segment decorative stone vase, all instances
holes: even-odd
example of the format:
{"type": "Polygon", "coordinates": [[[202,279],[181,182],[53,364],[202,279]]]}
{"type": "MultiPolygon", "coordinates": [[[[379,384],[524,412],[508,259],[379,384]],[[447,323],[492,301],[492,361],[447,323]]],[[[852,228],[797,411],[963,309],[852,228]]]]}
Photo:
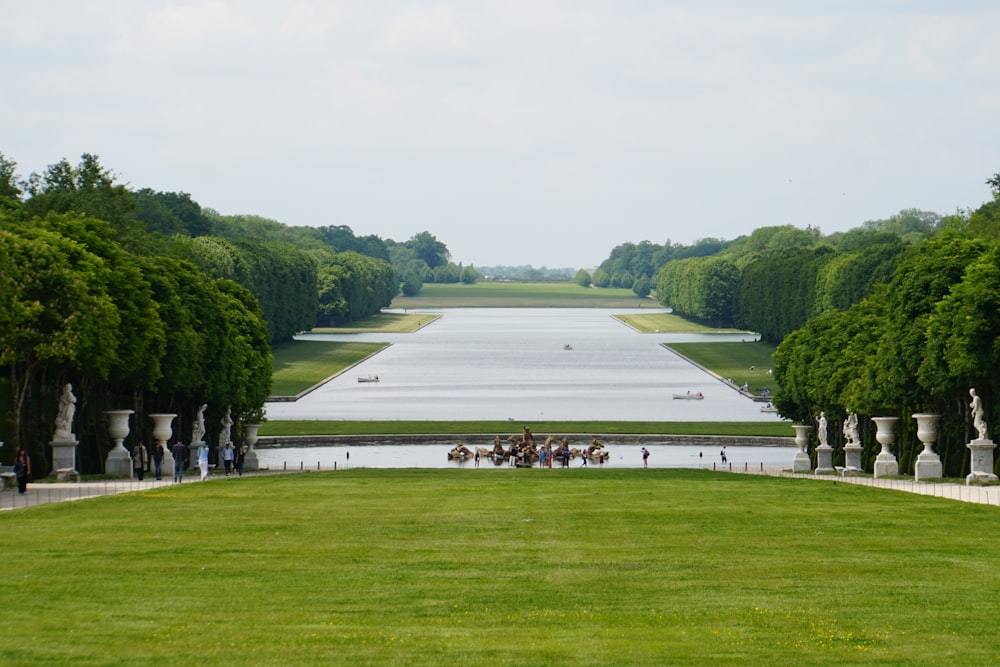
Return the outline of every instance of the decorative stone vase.
{"type": "Polygon", "coordinates": [[[153,420],[154,424],[152,434],[157,443],[163,447],[164,453],[161,470],[163,474],[173,475],[173,459],[169,441],[173,434],[172,427],[172,421],[177,417],[177,413],[157,413],[148,415],[153,420]]]}
{"type": "Polygon", "coordinates": [[[915,465],[915,480],[937,479],[943,477],[943,466],[938,455],[931,448],[938,438],[940,414],[916,413],[911,416],[917,421],[917,438],[923,445],[923,450],[917,457],[915,465]]]}
{"type": "Polygon", "coordinates": [[[807,452],[809,431],[812,427],[808,425],[795,424],[793,427],[796,433],[795,438],[796,451],[793,462],[793,472],[811,472],[811,462],[807,452]]]}
{"type": "Polygon", "coordinates": [[[874,466],[874,477],[879,477],[899,474],[898,461],[889,448],[895,441],[894,425],[898,421],[898,417],[873,417],[872,421],[877,425],[876,440],[881,444],[881,450],[876,458],[874,466]]]}
{"type": "Polygon", "coordinates": [[[249,471],[255,471],[259,469],[259,461],[255,451],[253,448],[258,439],[258,432],[261,425],[257,423],[252,423],[248,424],[243,424],[244,443],[246,447],[244,465],[244,470],[249,471]]]}
{"type": "Polygon", "coordinates": [[[105,465],[105,473],[111,475],[132,476],[132,465],[130,455],[122,443],[130,431],[129,418],[135,411],[130,410],[118,410],[104,411],[109,420],[109,433],[114,443],[106,458],[105,465]]]}

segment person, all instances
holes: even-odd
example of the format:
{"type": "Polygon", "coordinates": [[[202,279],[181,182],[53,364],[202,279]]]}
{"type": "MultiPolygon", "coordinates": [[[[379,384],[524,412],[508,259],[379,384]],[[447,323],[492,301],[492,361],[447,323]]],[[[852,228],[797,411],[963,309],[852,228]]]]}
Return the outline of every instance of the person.
{"type": "Polygon", "coordinates": [[[14,471],[18,487],[18,491],[19,495],[25,495],[28,481],[31,474],[31,466],[30,459],[22,447],[17,453],[14,465],[14,471]]]}
{"type": "Polygon", "coordinates": [[[587,465],[587,461],[588,455],[586,451],[582,451],[584,452],[581,452],[581,458],[582,460],[581,467],[586,467],[587,465]]]}
{"type": "Polygon", "coordinates": [[[241,445],[236,452],[234,462],[236,471],[238,476],[242,476],[244,468],[245,460],[245,448],[241,445]]]}
{"type": "Polygon", "coordinates": [[[75,412],[77,400],[72,391],[72,384],[66,383],[61,394],[55,425],[55,431],[53,439],[67,441],[76,440],[72,431],[72,423],[75,412]]]}
{"type": "Polygon", "coordinates": [[[162,443],[157,442],[154,448],[152,456],[153,460],[155,479],[158,481],[162,479],[162,467],[165,451],[162,443]]]}
{"type": "Polygon", "coordinates": [[[474,459],[475,463],[475,467],[478,468],[480,465],[480,453],[478,448],[477,446],[477,450],[476,450],[474,459]]]}
{"type": "Polygon", "coordinates": [[[981,399],[977,394],[975,388],[970,388],[970,395],[972,398],[970,405],[973,417],[973,424],[977,431],[979,441],[988,439],[988,428],[984,416],[984,411],[981,399]]]}
{"type": "Polygon", "coordinates": [[[569,467],[569,463],[571,455],[569,445],[568,439],[564,438],[562,442],[562,450],[561,450],[563,465],[562,463],[562,467],[569,467]]]}
{"type": "Polygon", "coordinates": [[[650,453],[645,447],[642,447],[642,452],[643,468],[648,467],[648,461],[650,453]]]}
{"type": "Polygon", "coordinates": [[[174,462],[174,483],[182,483],[183,472],[187,462],[188,453],[188,449],[179,439],[174,445],[172,449],[172,455],[174,462]]]}
{"type": "Polygon", "coordinates": [[[727,463],[727,454],[725,446],[724,446],[722,450],[720,451],[720,455],[721,463],[723,464],[727,463]]]}
{"type": "Polygon", "coordinates": [[[229,476],[231,471],[234,459],[234,450],[231,442],[227,442],[222,451],[222,455],[225,471],[225,475],[229,476]]]}
{"type": "Polygon", "coordinates": [[[133,470],[135,475],[139,481],[143,481],[144,472],[148,464],[148,452],[143,443],[139,442],[133,447],[131,459],[132,457],[133,470]]]}
{"type": "Polygon", "coordinates": [[[209,464],[209,455],[208,457],[209,448],[206,442],[202,441],[197,451],[197,460],[201,475],[201,482],[208,478],[209,464]]]}

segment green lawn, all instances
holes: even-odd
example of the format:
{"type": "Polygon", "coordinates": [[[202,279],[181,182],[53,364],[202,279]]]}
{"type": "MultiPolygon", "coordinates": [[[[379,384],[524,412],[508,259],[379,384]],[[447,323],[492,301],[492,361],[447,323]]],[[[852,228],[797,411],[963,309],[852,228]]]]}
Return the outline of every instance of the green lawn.
{"type": "Polygon", "coordinates": [[[395,313],[383,312],[341,327],[318,327],[313,329],[310,333],[412,333],[438,319],[441,315],[395,313]]]}
{"type": "Polygon", "coordinates": [[[504,308],[516,307],[525,308],[539,307],[620,308],[662,308],[654,299],[637,297],[630,289],[618,288],[585,288],[573,283],[533,283],[479,282],[470,285],[425,283],[416,297],[397,296],[392,302],[391,307],[411,309],[424,308],[491,307],[504,308]]]}
{"type": "Polygon", "coordinates": [[[730,378],[738,385],[748,384],[752,393],[759,393],[763,387],[769,388],[773,394],[778,388],[773,376],[767,373],[773,366],[772,356],[776,348],[773,344],[762,342],[710,342],[706,343],[672,343],[666,346],[724,378],[730,378]]]}
{"type": "Polygon", "coordinates": [[[321,341],[294,341],[276,346],[272,349],[273,357],[272,396],[294,396],[322,381],[347,369],[388,346],[388,343],[337,342],[321,341]]]}
{"type": "Polygon", "coordinates": [[[644,333],[731,333],[739,331],[732,329],[718,329],[702,325],[671,313],[659,312],[660,313],[620,315],[613,316],[635,330],[644,333]]]}
{"type": "Polygon", "coordinates": [[[405,665],[409,666],[588,665],[987,665],[1000,663],[1000,641],[993,625],[1000,612],[998,508],[829,482],[672,470],[504,470],[364,470],[228,479],[0,513],[7,570],[7,599],[0,628],[0,663],[7,665],[405,665]]]}

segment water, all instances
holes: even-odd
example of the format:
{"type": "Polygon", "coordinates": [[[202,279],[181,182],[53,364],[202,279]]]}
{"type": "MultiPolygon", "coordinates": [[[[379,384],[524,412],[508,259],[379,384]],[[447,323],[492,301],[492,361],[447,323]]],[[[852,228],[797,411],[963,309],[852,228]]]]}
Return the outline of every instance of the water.
{"type": "Polygon", "coordinates": [[[511,420],[512,432],[537,421],[778,421],[776,414],[759,412],[761,406],[661,346],[664,342],[751,340],[750,334],[639,334],[611,317],[615,313],[651,313],[653,309],[443,309],[423,312],[442,314],[441,318],[417,332],[406,334],[305,334],[299,340],[386,341],[393,345],[293,403],[272,402],[266,405],[268,420],[511,420]],[[672,393],[704,392],[703,401],[673,400],[672,393]],[[358,383],[358,376],[379,375],[379,383],[358,383]]]}
{"type": "MultiPolygon", "coordinates": [[[[393,468],[475,468],[474,461],[449,461],[446,454],[456,443],[435,445],[379,445],[352,447],[335,446],[256,449],[261,466],[274,470],[283,468],[296,469],[393,468]]],[[[718,448],[688,445],[652,445],[646,445],[650,451],[649,468],[709,468],[722,465],[718,448]]],[[[796,447],[769,447],[727,446],[727,463],[742,471],[746,465],[756,470],[761,466],[791,466],[796,447]]],[[[605,440],[608,457],[605,468],[642,468],[641,445],[617,444],[612,440],[605,440]]],[[[509,468],[509,464],[495,465],[492,461],[485,459],[480,462],[480,469],[509,468]]],[[[470,448],[491,446],[485,437],[483,443],[467,443],[470,448]]],[[[576,468],[581,466],[581,461],[575,458],[569,466],[576,468]]],[[[595,462],[588,462],[588,468],[600,468],[595,462]]],[[[561,464],[556,460],[552,468],[559,468],[561,464]]]]}

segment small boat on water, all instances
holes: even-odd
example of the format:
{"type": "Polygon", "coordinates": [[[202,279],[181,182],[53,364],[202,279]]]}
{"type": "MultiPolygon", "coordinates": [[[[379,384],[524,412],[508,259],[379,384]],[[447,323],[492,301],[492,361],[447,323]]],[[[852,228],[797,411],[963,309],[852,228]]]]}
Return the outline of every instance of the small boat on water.
{"type": "Polygon", "coordinates": [[[564,351],[565,350],[573,350],[573,346],[571,344],[567,344],[563,346],[564,351]]]}
{"type": "Polygon", "coordinates": [[[360,383],[376,383],[380,381],[379,376],[375,375],[370,375],[366,376],[359,376],[356,380],[360,383]]]}
{"type": "Polygon", "coordinates": [[[759,411],[766,413],[776,413],[777,411],[775,407],[771,404],[769,403],[766,405],[761,407],[759,411]]]}
{"type": "Polygon", "coordinates": [[[673,393],[673,399],[694,400],[703,400],[704,396],[702,392],[693,393],[689,391],[686,393],[673,393]]]}

